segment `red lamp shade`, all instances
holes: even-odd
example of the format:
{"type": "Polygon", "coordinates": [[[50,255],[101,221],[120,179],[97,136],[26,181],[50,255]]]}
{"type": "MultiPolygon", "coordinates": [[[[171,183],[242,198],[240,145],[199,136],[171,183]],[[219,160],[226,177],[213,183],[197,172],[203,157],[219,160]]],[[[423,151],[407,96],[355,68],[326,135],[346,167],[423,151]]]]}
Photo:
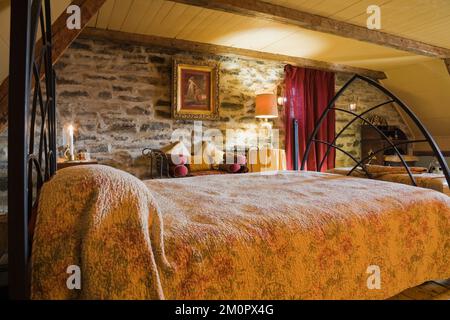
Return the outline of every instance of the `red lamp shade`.
{"type": "Polygon", "coordinates": [[[263,118],[267,119],[272,118],[278,118],[277,99],[275,94],[260,94],[256,96],[256,118],[263,118]]]}

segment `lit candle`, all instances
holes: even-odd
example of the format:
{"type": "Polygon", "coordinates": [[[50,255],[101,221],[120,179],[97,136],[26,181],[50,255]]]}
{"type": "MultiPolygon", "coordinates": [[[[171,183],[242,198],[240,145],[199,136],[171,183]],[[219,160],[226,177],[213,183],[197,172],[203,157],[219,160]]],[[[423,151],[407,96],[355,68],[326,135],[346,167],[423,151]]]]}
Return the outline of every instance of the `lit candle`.
{"type": "Polygon", "coordinates": [[[70,160],[74,160],[74,128],[72,124],[71,123],[68,127],[69,139],[70,158],[70,160]]]}

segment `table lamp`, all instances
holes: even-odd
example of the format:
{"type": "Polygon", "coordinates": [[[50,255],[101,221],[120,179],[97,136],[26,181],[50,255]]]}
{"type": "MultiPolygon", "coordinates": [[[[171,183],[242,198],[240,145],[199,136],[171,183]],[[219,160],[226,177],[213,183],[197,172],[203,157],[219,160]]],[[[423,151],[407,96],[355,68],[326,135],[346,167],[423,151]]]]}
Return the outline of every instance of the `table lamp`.
{"type": "Polygon", "coordinates": [[[264,121],[261,125],[264,131],[264,140],[270,141],[272,134],[272,124],[267,120],[270,119],[278,118],[277,98],[275,94],[260,94],[256,96],[256,104],[255,117],[264,120],[264,121]]]}

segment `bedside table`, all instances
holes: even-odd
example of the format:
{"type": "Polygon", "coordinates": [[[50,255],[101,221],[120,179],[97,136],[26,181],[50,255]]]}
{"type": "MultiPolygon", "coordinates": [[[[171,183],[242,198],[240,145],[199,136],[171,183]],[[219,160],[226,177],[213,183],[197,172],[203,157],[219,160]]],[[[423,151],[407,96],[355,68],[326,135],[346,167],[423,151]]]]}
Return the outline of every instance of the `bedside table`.
{"type": "Polygon", "coordinates": [[[79,161],[74,161],[58,162],[57,165],[57,170],[60,170],[69,167],[77,166],[82,165],[87,165],[98,164],[98,161],[94,159],[93,160],[79,161]]]}
{"type": "Polygon", "coordinates": [[[286,170],[286,157],[285,150],[281,149],[267,149],[261,150],[251,149],[248,153],[247,159],[249,164],[248,163],[249,172],[279,171],[286,170]],[[260,150],[264,158],[262,160],[261,158],[260,150]]]}

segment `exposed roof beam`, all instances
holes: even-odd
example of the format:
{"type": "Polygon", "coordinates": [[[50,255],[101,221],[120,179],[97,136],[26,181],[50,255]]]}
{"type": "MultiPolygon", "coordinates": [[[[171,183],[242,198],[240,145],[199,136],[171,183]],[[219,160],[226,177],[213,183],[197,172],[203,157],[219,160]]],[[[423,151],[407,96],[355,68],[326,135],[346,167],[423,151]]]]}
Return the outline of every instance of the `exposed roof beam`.
{"type": "Polygon", "coordinates": [[[153,47],[171,49],[175,51],[179,51],[196,52],[217,55],[233,55],[265,60],[272,60],[294,65],[330,71],[364,75],[376,79],[381,80],[387,78],[384,72],[349,66],[290,56],[270,53],[246,49],[196,42],[179,39],[161,37],[157,36],[129,33],[91,28],[86,28],[80,36],[81,37],[101,39],[111,41],[121,41],[125,42],[151,46],[153,47]]]}
{"type": "Polygon", "coordinates": [[[264,2],[257,0],[172,0],[170,1],[191,5],[243,15],[253,17],[261,18],[276,22],[291,24],[307,29],[331,34],[392,48],[417,54],[439,58],[450,58],[450,49],[439,47],[386,33],[356,25],[289,8],[264,2]]]}
{"type": "MultiPolygon", "coordinates": [[[[78,36],[91,19],[99,10],[106,0],[75,0],[70,4],[78,5],[81,10],[81,29],[69,30],[66,25],[67,15],[65,10],[52,25],[52,42],[53,46],[52,51],[52,61],[54,65],[64,52],[78,36]]],[[[8,89],[9,77],[7,77],[0,86],[0,133],[7,127],[8,99],[8,89]]],[[[36,44],[36,56],[40,55],[42,44],[40,40],[36,44]]]]}
{"type": "Polygon", "coordinates": [[[444,62],[446,66],[450,76],[450,59],[444,59],[444,62]]]}

